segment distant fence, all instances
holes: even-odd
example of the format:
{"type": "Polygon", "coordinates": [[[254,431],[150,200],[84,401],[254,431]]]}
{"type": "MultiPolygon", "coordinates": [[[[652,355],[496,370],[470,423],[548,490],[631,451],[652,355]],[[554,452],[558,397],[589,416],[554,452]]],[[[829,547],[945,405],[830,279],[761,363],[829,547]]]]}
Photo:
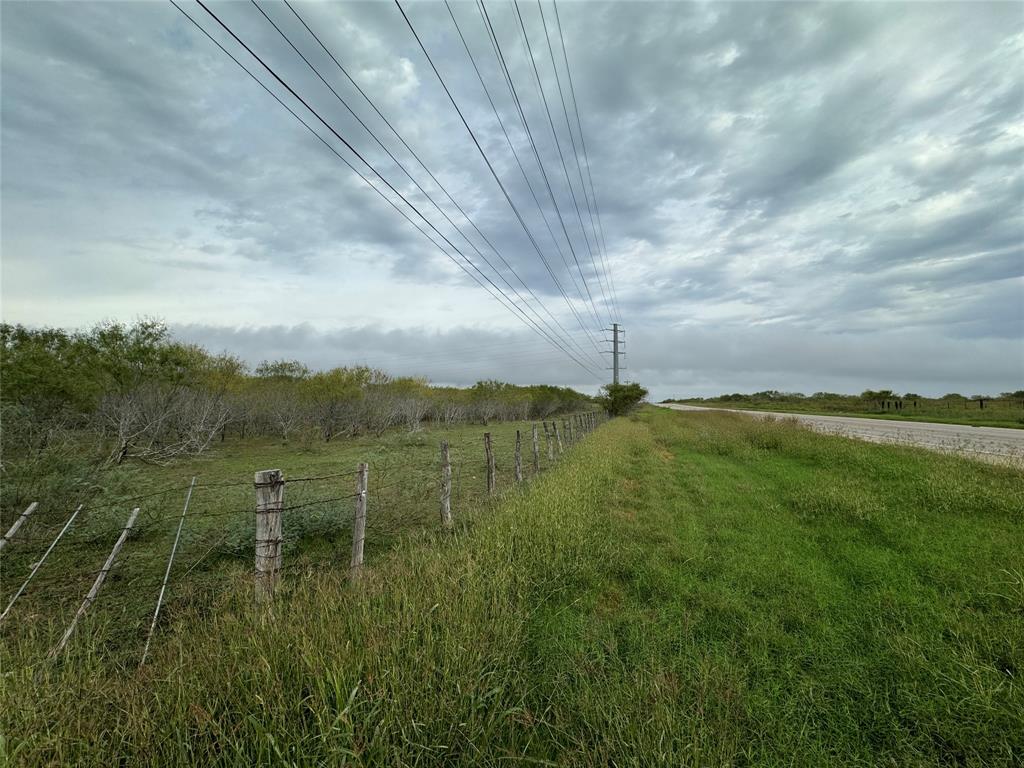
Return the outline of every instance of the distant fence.
{"type": "Polygon", "coordinates": [[[170,585],[177,587],[217,552],[239,558],[247,549],[252,553],[255,602],[263,605],[274,600],[285,571],[286,542],[314,538],[331,544],[319,562],[294,551],[297,566],[345,568],[354,580],[364,567],[368,542],[429,521],[403,513],[418,505],[419,509],[435,489],[435,519],[445,531],[453,528],[463,502],[474,496],[494,496],[502,484],[500,472],[510,472],[511,487],[538,473],[599,426],[604,417],[592,412],[532,424],[528,435],[517,428],[510,462],[498,464],[496,443],[486,431],[480,449],[484,461],[480,493],[460,494],[464,479],[447,440],[440,441],[437,459],[421,466],[404,463],[396,466],[389,461],[359,462],[353,470],[290,479],[279,469],[255,471],[254,481],[199,483],[195,477],[187,487],[175,486],[98,506],[80,505],[48,532],[29,530],[40,504],[31,503],[0,538],[0,551],[5,559],[16,553],[28,572],[9,596],[5,587],[0,629],[17,622],[24,599],[37,591],[60,588],[58,599],[37,600],[20,620],[27,624],[49,605],[70,618],[49,616],[64,629],[47,656],[56,659],[69,646],[79,622],[89,613],[115,568],[123,574],[122,588],[153,592],[155,599],[147,615],[124,623],[146,629],[140,664],[144,663],[166,605],[170,585]],[[156,547],[129,546],[132,536],[163,529],[162,525],[173,525],[174,535],[168,552],[161,557],[156,547]],[[183,492],[180,511],[147,515],[144,508],[159,499],[166,508],[183,492]],[[225,498],[246,492],[254,493],[254,505],[225,508],[225,498]],[[350,519],[350,548],[347,558],[340,553],[336,535],[350,519]],[[78,544],[79,550],[52,565],[51,555],[78,544]],[[106,555],[99,570],[91,570],[84,563],[104,551],[106,555]],[[78,523],[85,509],[98,516],[88,525],[78,523]],[[253,524],[241,528],[224,523],[247,520],[253,524]],[[15,552],[36,545],[40,555],[15,552]],[[217,493],[216,499],[201,501],[203,492],[217,493]],[[186,567],[181,564],[185,550],[192,552],[186,567]],[[286,536],[285,517],[289,520],[291,540],[286,536]],[[351,492],[340,490],[340,482],[348,483],[351,492]],[[177,565],[177,579],[170,578],[177,565]]]}

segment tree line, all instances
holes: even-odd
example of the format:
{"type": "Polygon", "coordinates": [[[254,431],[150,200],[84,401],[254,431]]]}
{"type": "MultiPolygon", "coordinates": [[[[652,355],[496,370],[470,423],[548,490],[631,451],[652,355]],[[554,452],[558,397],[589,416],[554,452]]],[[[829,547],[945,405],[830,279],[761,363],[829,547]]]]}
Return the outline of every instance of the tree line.
{"type": "Polygon", "coordinates": [[[107,322],[82,331],[0,324],[2,383],[0,389],[5,457],[43,451],[58,442],[74,441],[80,449],[86,445],[101,452],[106,462],[119,463],[132,459],[165,464],[176,456],[200,454],[214,442],[234,437],[270,437],[284,440],[327,440],[363,434],[378,435],[395,426],[416,431],[426,422],[445,424],[543,418],[592,406],[590,397],[569,388],[542,385],[520,386],[485,379],[468,388],[432,386],[425,378],[395,376],[368,366],[343,366],[317,372],[294,360],[265,361],[252,369],[232,354],[215,354],[197,345],[178,341],[161,322],[145,320],[130,324],[107,322]]]}

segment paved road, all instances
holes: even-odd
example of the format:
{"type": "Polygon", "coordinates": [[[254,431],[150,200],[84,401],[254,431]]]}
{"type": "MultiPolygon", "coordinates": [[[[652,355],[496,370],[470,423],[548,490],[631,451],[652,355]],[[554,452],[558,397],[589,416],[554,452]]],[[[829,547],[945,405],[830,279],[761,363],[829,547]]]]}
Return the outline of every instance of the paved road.
{"type": "Polygon", "coordinates": [[[842,435],[873,442],[909,444],[940,451],[959,453],[995,463],[1005,463],[1024,467],[1024,430],[925,422],[899,422],[877,419],[842,416],[816,415],[700,407],[673,403],[661,405],[677,410],[693,411],[726,410],[735,413],[765,417],[793,418],[819,432],[842,435]]]}

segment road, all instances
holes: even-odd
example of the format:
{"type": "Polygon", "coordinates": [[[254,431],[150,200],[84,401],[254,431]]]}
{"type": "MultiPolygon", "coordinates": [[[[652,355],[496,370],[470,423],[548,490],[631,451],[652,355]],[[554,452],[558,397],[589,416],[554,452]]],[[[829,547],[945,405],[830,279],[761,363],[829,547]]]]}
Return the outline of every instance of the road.
{"type": "Polygon", "coordinates": [[[1008,464],[1024,467],[1024,430],[925,422],[899,422],[877,419],[842,416],[817,415],[718,408],[708,408],[671,403],[658,405],[681,411],[723,411],[763,417],[791,418],[819,432],[841,435],[873,442],[907,444],[939,451],[962,454],[995,463],[1008,464]]]}

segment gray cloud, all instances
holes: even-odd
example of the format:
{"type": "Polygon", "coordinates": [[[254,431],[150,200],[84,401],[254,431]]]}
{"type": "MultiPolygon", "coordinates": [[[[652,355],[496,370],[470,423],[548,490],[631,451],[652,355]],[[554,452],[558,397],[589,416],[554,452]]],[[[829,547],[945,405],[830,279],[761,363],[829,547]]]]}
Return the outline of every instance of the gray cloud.
{"type": "MultiPolygon", "coordinates": [[[[630,333],[632,373],[661,391],[784,388],[812,390],[891,385],[923,390],[1016,388],[1024,378],[1024,81],[1024,23],[1016,3],[924,4],[848,3],[589,3],[559,4],[618,304],[630,333]]],[[[6,3],[2,35],[3,319],[38,324],[86,324],[102,318],[160,314],[191,338],[257,358],[297,356],[320,366],[363,360],[461,383],[485,376],[588,385],[588,375],[528,331],[291,118],[167,3],[6,3]]],[[[536,205],[443,5],[417,2],[406,9],[589,335],[585,334],[492,177],[395,7],[387,3],[297,4],[297,8],[494,244],[515,275],[469,225],[456,233],[249,3],[218,3],[214,8],[452,241],[503,287],[524,280],[563,327],[596,371],[610,293],[582,235],[592,234],[537,7],[520,8],[567,162],[563,171],[511,5],[487,4],[553,190],[553,205],[475,6],[453,7],[540,202],[536,205]],[[586,307],[584,279],[599,307],[596,321],[586,307]],[[501,270],[501,277],[482,265],[477,247],[501,270]],[[580,196],[578,217],[564,176],[580,196]],[[561,229],[563,221],[577,252],[573,258],[561,229]]],[[[454,220],[462,218],[282,4],[261,5],[454,220]]],[[[230,43],[196,6],[187,4],[221,42],[230,43]]]]}

